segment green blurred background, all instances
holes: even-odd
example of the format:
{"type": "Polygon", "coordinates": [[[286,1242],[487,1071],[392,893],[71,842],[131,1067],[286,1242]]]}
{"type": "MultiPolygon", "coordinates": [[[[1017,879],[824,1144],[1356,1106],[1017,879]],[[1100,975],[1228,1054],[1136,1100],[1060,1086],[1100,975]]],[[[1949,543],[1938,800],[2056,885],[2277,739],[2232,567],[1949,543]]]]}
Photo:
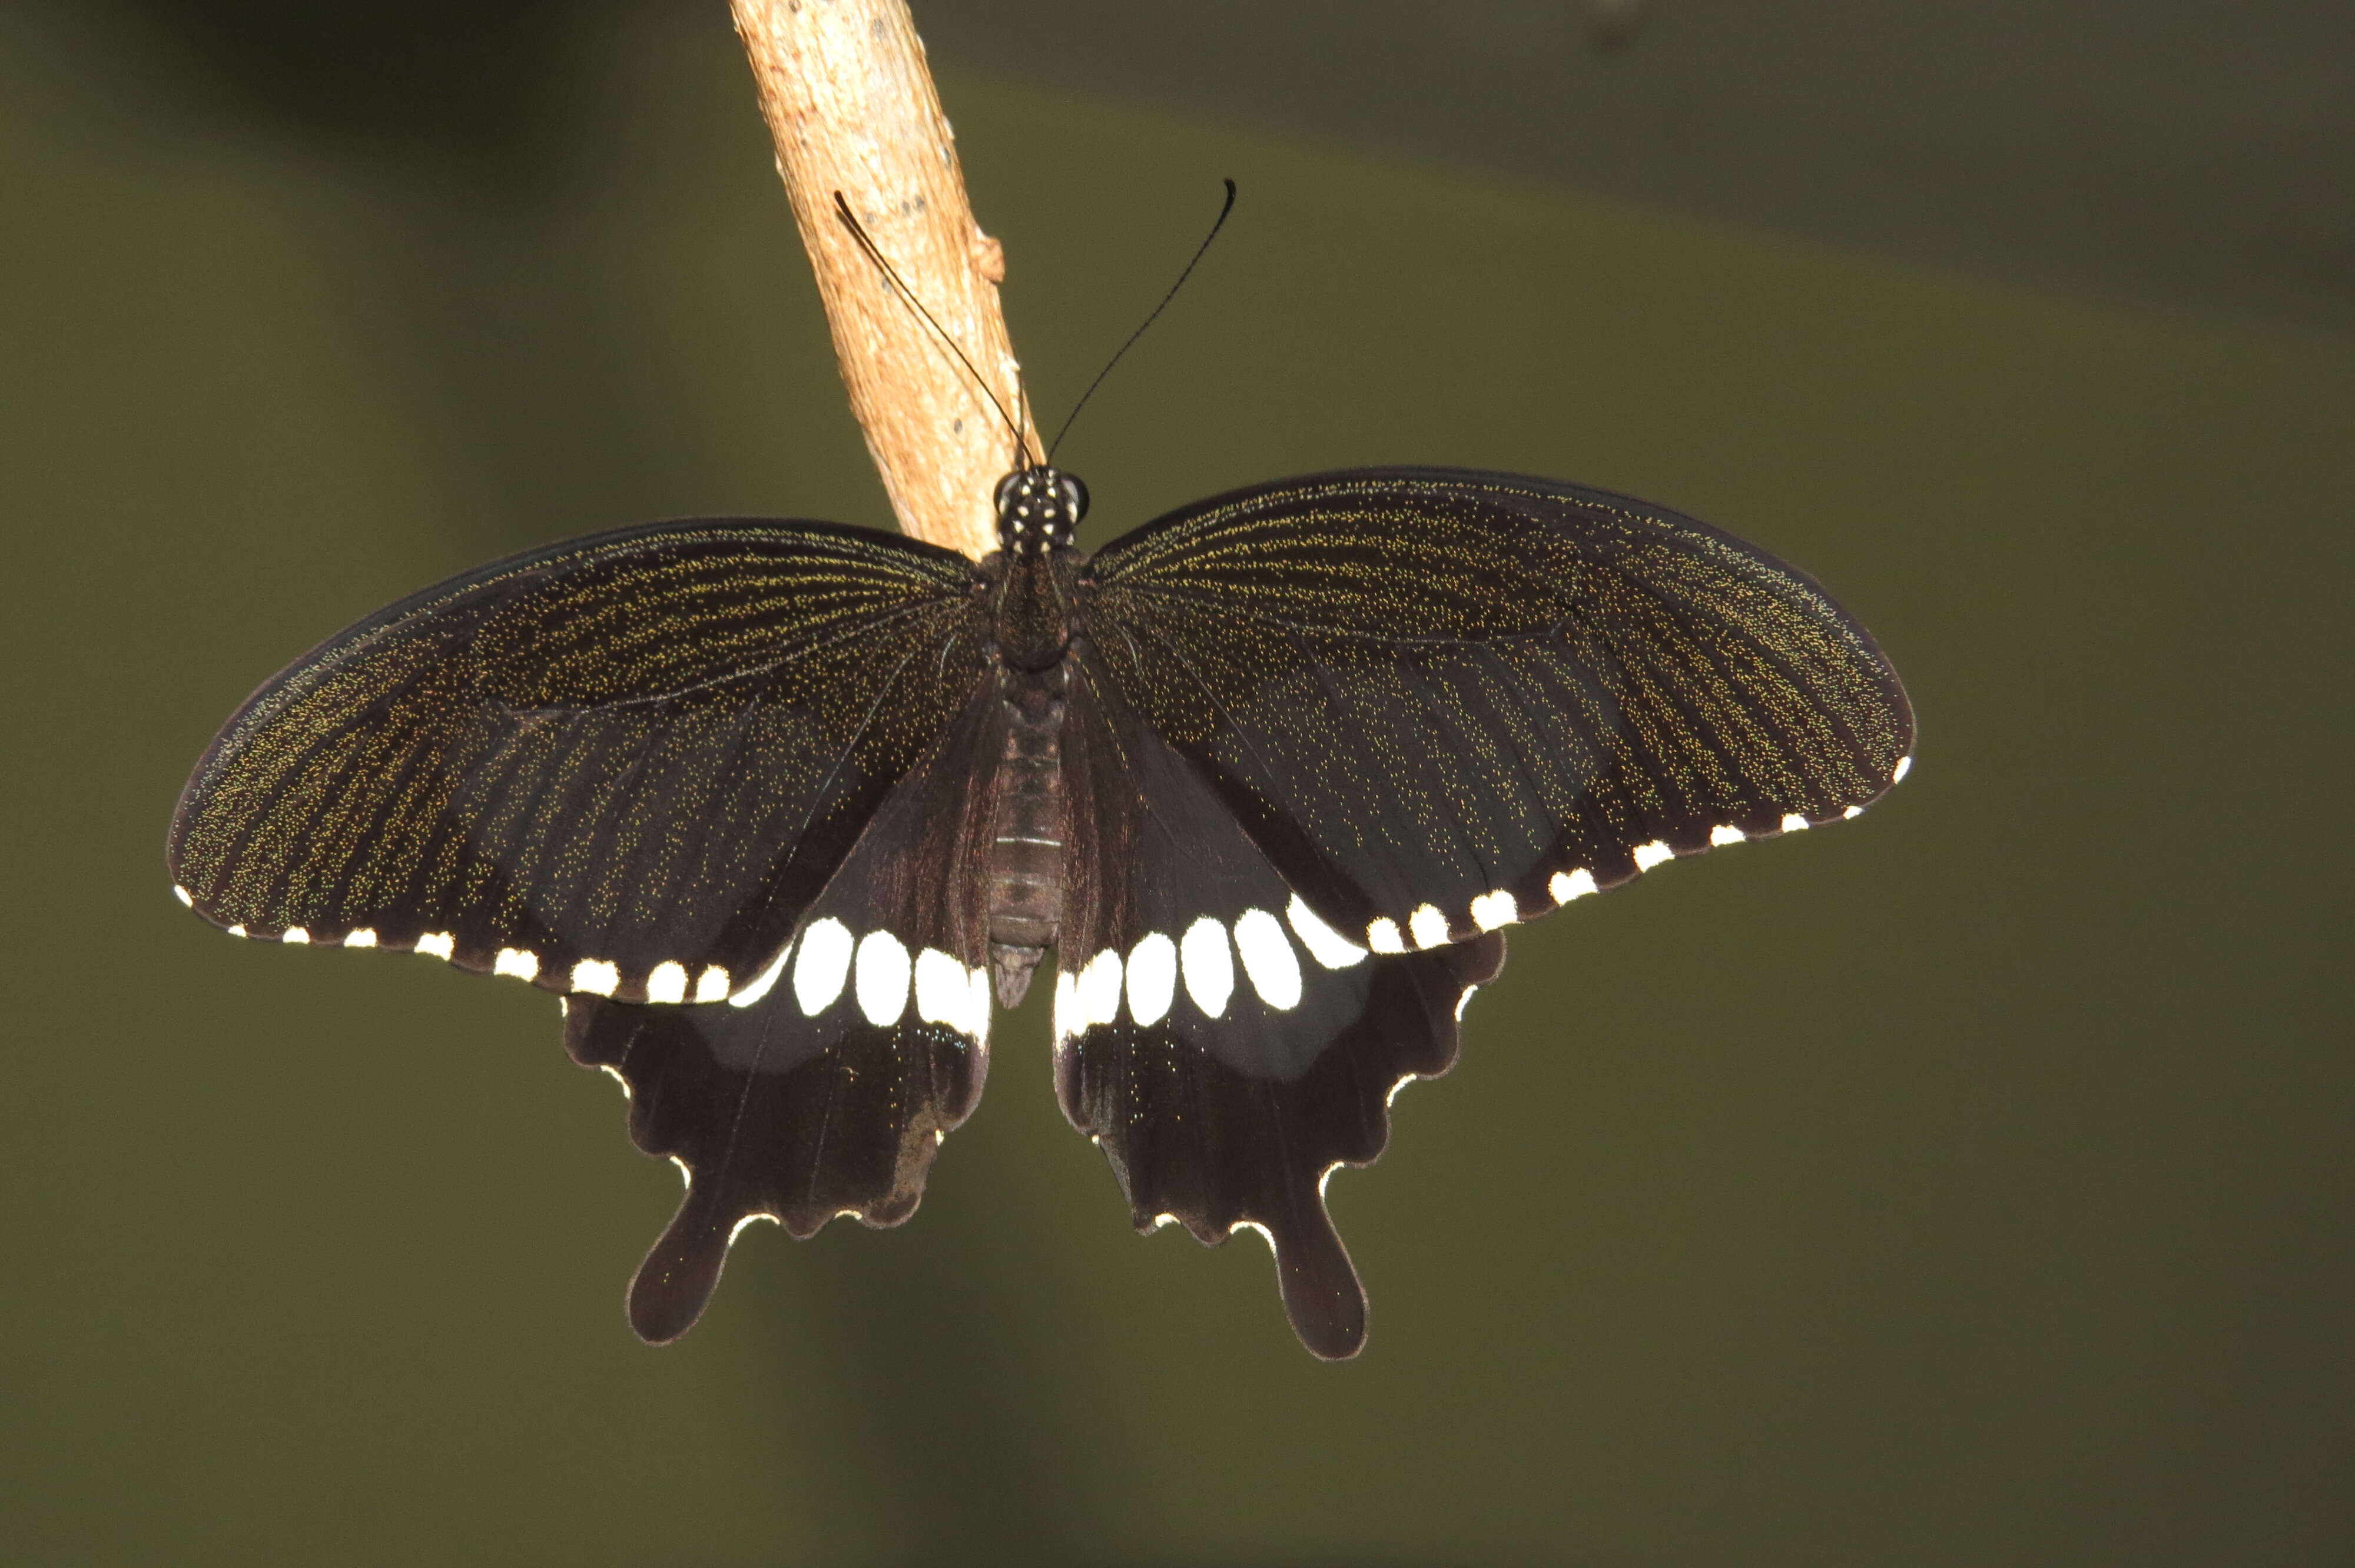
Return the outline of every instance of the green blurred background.
{"type": "Polygon", "coordinates": [[[1042,410],[1064,408],[1183,259],[1231,175],[1243,201],[1217,252],[1064,450],[1095,493],[1098,538],[1217,488],[1327,465],[1423,461],[1527,470],[1636,492],[1712,519],[1810,568],[1877,630],[1914,692],[1923,736],[1913,780],[1859,824],[1684,864],[1516,934],[1508,978],[1475,1005],[1458,1072],[1401,1097],[1391,1152],[1332,1192],[1376,1310],[1362,1360],[1317,1365],[1285,1330],[1263,1248],[1132,1235],[1111,1173],[1053,1107],[1040,1009],[1001,1025],[990,1094],[901,1232],[749,1233],[702,1327],[664,1351],[629,1337],[621,1288],[677,1196],[674,1174],[630,1151],[612,1085],[565,1062],[547,997],[409,960],[229,942],[172,903],[159,847],[186,768],[259,678],[380,602],[530,543],[665,514],[750,511],[885,524],[719,1],[316,8],[261,0],[21,0],[0,10],[0,526],[5,540],[0,941],[16,981],[0,1102],[0,1560],[10,1563],[1117,1564],[2318,1563],[2350,1553],[2347,519],[2355,471],[2355,57],[2338,5],[1658,5],[1611,48],[1572,5],[1371,4],[920,4],[981,217],[1009,250],[1008,311],[1042,410]]]}

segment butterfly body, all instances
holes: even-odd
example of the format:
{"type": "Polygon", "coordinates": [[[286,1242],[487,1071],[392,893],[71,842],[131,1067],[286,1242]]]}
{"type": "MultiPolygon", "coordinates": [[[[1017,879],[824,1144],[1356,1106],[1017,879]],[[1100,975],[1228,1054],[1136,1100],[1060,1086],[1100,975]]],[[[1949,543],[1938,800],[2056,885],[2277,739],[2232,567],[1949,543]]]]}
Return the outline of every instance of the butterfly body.
{"type": "Polygon", "coordinates": [[[1010,1010],[1021,1001],[1034,969],[1056,940],[1062,910],[1066,850],[1070,841],[1068,798],[1062,777],[1061,731],[1068,713],[1064,671],[1054,667],[1046,672],[1006,671],[999,679],[1005,715],[1005,747],[999,758],[991,845],[990,953],[995,994],[1000,1006],[1010,1010]]]}
{"type": "Polygon", "coordinates": [[[1811,579],[1732,536],[1661,508],[1549,481],[1441,469],[1359,470],[1264,484],[1186,507],[1083,556],[1072,541],[1088,497],[1071,475],[1026,466],[998,486],[999,550],[985,561],[837,524],[723,519],[623,530],[494,564],[373,616],[290,666],[232,718],[189,780],[167,850],[182,899],[240,936],[415,950],[564,993],[570,1052],[624,1082],[635,1141],[680,1163],[688,1194],[632,1287],[631,1320],[651,1340],[684,1332],[710,1294],[732,1235],[758,1217],[807,1235],[838,1214],[890,1225],[912,1213],[936,1148],[979,1098],[992,1001],[1011,1007],[1052,950],[1056,1086],[1069,1118],[1106,1150],[1141,1228],[1177,1223],[1208,1242],[1249,1226],[1269,1237],[1293,1326],[1319,1355],[1350,1355],[1363,1342],[1365,1299],[1322,1200],[1331,1170],[1380,1153],[1397,1086],[1453,1065],[1464,1003],[1502,969],[1505,927],[1687,854],[1856,816],[1909,766],[1913,715],[1878,646],[1811,579]]]}

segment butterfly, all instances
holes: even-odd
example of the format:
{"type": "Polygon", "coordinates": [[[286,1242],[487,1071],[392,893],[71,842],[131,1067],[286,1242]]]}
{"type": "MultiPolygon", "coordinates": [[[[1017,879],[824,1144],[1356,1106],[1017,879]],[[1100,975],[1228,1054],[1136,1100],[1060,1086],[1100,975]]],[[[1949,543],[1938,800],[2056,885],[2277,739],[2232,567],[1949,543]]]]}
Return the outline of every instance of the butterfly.
{"type": "Polygon", "coordinates": [[[1359,469],[1269,482],[1185,506],[1085,555],[1072,542],[1089,494],[1073,474],[1026,460],[996,489],[997,552],[981,561],[905,537],[818,522],[720,518],[629,527],[520,555],[449,580],[369,617],[294,662],[234,715],[193,770],[168,836],[177,897],[235,936],[415,952],[559,993],[570,1054],[622,1080],[636,1145],[678,1162],[687,1193],[632,1284],[629,1320],[651,1342],[683,1334],[711,1295],[733,1236],[761,1218],[805,1238],[837,1216],[888,1227],[913,1213],[938,1144],[975,1109],[986,1073],[992,1010],[1018,1002],[1052,949],[1054,1082],[1067,1118],[1105,1151],[1141,1230],[1175,1223],[1208,1244],[1251,1227],[1269,1240],[1291,1325],[1318,1357],[1354,1355],[1366,1336],[1366,1296],[1323,1202],[1328,1175],[1381,1152],[1396,1089],[1454,1064],[1465,1002],[1501,970],[1507,928],[1684,854],[1854,818],[1908,770],[1914,727],[1905,690],[1870,636],[1806,575],[1709,524],[1625,497],[1541,479],[1441,468],[1359,469]]]}

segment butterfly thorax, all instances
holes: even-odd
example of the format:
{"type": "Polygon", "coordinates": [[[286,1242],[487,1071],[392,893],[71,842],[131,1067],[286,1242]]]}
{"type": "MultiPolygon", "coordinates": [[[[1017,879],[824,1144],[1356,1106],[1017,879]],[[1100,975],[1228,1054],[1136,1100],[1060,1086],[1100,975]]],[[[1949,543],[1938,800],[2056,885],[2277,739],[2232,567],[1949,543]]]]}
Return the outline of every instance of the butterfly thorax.
{"type": "Polygon", "coordinates": [[[1080,559],[1073,545],[1076,528],[1087,507],[1087,490],[1076,477],[1042,465],[1015,470],[999,482],[995,496],[999,551],[991,566],[999,579],[993,617],[997,655],[1010,669],[1045,671],[1059,662],[1069,641],[1071,611],[1080,559]]]}

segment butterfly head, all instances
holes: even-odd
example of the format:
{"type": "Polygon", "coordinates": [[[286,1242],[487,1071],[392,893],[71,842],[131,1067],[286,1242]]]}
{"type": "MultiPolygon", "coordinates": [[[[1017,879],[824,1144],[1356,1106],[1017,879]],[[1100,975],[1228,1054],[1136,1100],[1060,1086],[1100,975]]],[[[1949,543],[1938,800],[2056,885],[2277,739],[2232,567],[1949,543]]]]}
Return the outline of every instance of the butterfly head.
{"type": "Polygon", "coordinates": [[[1004,477],[996,489],[994,504],[1000,548],[1011,556],[1042,555],[1053,549],[1071,547],[1077,528],[1088,507],[1087,488],[1076,476],[1042,464],[1017,469],[1004,477]]]}

